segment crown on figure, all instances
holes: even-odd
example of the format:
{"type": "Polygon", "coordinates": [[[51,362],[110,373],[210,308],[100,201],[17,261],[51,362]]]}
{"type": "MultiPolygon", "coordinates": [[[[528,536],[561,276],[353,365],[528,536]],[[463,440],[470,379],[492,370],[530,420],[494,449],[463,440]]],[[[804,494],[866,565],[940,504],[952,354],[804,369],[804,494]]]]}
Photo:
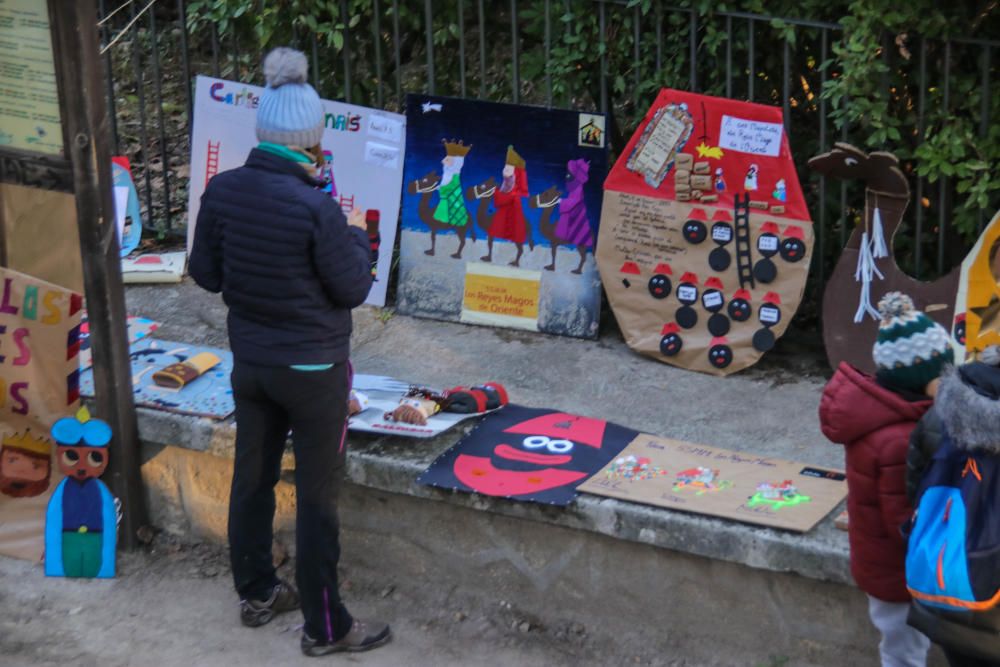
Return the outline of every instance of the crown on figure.
{"type": "Polygon", "coordinates": [[[31,436],[30,429],[21,434],[14,434],[6,436],[2,439],[2,446],[16,449],[36,454],[42,456],[48,456],[51,451],[51,444],[49,440],[45,438],[38,438],[31,436]]]}
{"type": "Polygon", "coordinates": [[[466,145],[460,140],[442,140],[446,151],[446,156],[460,157],[464,157],[468,154],[472,147],[472,144],[466,145]]]}
{"type": "Polygon", "coordinates": [[[508,146],[505,164],[508,164],[517,168],[523,169],[525,166],[525,160],[514,150],[513,146],[508,146]]]}

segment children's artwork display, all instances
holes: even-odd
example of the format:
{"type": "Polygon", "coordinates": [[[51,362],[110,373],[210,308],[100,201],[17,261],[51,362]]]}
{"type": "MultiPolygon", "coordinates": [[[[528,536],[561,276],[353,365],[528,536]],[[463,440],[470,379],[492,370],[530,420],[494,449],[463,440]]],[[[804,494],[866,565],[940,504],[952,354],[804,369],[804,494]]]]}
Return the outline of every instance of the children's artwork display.
{"type": "Polygon", "coordinates": [[[868,373],[874,373],[875,365],[870,352],[877,335],[879,320],[875,306],[885,293],[897,290],[909,296],[917,309],[922,311],[950,332],[961,329],[968,317],[956,321],[955,314],[962,314],[955,307],[962,269],[958,266],[946,275],[932,282],[917,281],[899,269],[893,254],[893,242],[910,200],[910,187],[895,155],[885,152],[867,153],[849,144],[837,143],[832,150],[809,159],[809,167],[821,174],[844,180],[859,180],[865,184],[864,223],[855,226],[827,283],[823,300],[823,336],[828,359],[833,368],[845,361],[868,373]]]}
{"type": "MultiPolygon", "coordinates": [[[[161,340],[145,337],[130,346],[130,355],[135,405],[181,414],[223,419],[233,413],[235,408],[230,378],[234,361],[230,351],[161,340]],[[157,375],[174,379],[164,381],[165,387],[153,380],[157,375]]],[[[93,396],[94,388],[93,369],[82,372],[80,380],[80,391],[83,396],[93,396]]]]}
{"type": "Polygon", "coordinates": [[[976,353],[991,345],[1000,345],[1000,265],[1000,212],[997,212],[962,264],[951,331],[956,349],[956,360],[969,359],[976,353]]]}
{"type": "Polygon", "coordinates": [[[810,465],[640,434],[602,470],[579,486],[578,491],[677,510],[719,517],[798,532],[808,532],[847,497],[846,478],[841,471],[822,469],[810,465]]]}
{"type": "Polygon", "coordinates": [[[397,306],[401,314],[589,338],[597,336],[601,296],[600,281],[594,257],[607,157],[604,115],[452,98],[412,95],[407,97],[407,137],[397,306]]]}
{"type": "Polygon", "coordinates": [[[2,287],[0,295],[0,349],[0,554],[36,561],[40,560],[44,551],[45,515],[49,498],[62,477],[56,458],[56,447],[50,437],[50,429],[60,419],[76,412],[79,401],[79,374],[80,322],[83,298],[78,294],[6,268],[0,268],[2,287]]]}
{"type": "Polygon", "coordinates": [[[85,406],[73,417],[62,418],[52,426],[51,435],[56,444],[60,470],[64,476],[52,495],[47,507],[45,529],[45,575],[54,577],[114,578],[118,519],[117,503],[107,486],[99,478],[107,468],[112,430],[106,422],[92,418],[85,406]]]}
{"type": "Polygon", "coordinates": [[[403,437],[424,438],[435,437],[469,418],[480,416],[489,410],[489,406],[463,413],[441,410],[431,406],[423,410],[423,418],[408,419],[401,415],[407,407],[420,409],[429,403],[408,395],[415,385],[384,376],[358,374],[353,377],[352,397],[355,407],[348,420],[348,429],[352,431],[385,434],[403,437]]]}
{"type": "Polygon", "coordinates": [[[774,346],[797,310],[806,284],[813,244],[813,228],[798,180],[779,108],[672,90],[663,89],[606,179],[597,260],[608,299],[630,348],[666,363],[719,376],[749,367],[774,346]]]}
{"type": "MultiPolygon", "coordinates": [[[[325,126],[322,143],[327,162],[324,175],[330,179],[325,191],[348,213],[355,208],[366,211],[369,238],[378,261],[373,268],[375,281],[366,303],[384,306],[393,256],[393,244],[396,236],[403,168],[406,119],[401,115],[333,101],[324,100],[325,126]]],[[[192,244],[201,197],[209,180],[219,172],[242,166],[251,150],[258,144],[255,133],[256,111],[263,88],[226,80],[200,76],[196,80],[188,211],[188,252],[192,244]]]]}
{"type": "Polygon", "coordinates": [[[611,461],[637,436],[637,432],[603,420],[583,417],[552,410],[509,405],[501,411],[488,415],[474,430],[435,460],[417,481],[426,485],[518,500],[565,506],[575,498],[579,484],[611,461]]]}
{"type": "Polygon", "coordinates": [[[122,279],[125,284],[177,283],[181,282],[186,263],[187,252],[182,251],[162,253],[148,253],[122,259],[122,279]]]}
{"type": "MultiPolygon", "coordinates": [[[[130,346],[134,343],[150,335],[159,328],[159,323],[147,318],[132,316],[126,316],[128,342],[130,346]]],[[[92,353],[90,345],[89,321],[85,310],[80,323],[80,332],[79,337],[80,347],[79,358],[81,370],[87,370],[92,364],[92,353]]]]}

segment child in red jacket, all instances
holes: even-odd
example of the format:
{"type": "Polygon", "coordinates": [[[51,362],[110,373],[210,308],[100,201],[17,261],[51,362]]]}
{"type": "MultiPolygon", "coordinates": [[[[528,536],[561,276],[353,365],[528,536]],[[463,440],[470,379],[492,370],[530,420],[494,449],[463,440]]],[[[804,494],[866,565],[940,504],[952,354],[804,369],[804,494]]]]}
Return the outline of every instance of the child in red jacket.
{"type": "Polygon", "coordinates": [[[880,652],[883,667],[925,666],[929,640],[906,623],[910,598],[905,585],[905,543],[900,530],[912,512],[906,493],[906,460],[910,435],[922,415],[930,408],[939,376],[946,365],[954,362],[949,333],[914,307],[910,298],[898,292],[886,294],[879,303],[880,327],[873,353],[878,373],[873,378],[846,364],[841,365],[824,390],[820,406],[821,428],[831,441],[845,445],[848,488],[849,536],[852,574],[858,586],[868,595],[870,618],[881,634],[880,652]]]}

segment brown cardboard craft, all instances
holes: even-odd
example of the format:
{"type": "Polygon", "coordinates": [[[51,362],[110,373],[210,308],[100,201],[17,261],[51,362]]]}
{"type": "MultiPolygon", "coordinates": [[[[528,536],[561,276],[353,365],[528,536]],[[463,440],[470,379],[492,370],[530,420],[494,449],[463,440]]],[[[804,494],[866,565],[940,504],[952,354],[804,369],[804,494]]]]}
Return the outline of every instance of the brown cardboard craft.
{"type": "Polygon", "coordinates": [[[7,247],[7,267],[78,292],[83,290],[82,264],[74,197],[69,194],[7,183],[0,183],[0,218],[7,247]]]}
{"type": "Polygon", "coordinates": [[[752,366],[786,330],[801,301],[805,289],[813,245],[813,231],[778,108],[674,90],[663,89],[606,180],[596,257],[607,296],[625,340],[631,348],[664,363],[716,375],[726,375],[752,366]],[[694,127],[691,141],[676,133],[672,143],[642,143],[649,124],[668,114],[688,116],[694,127]],[[668,169],[667,177],[651,179],[633,167],[645,151],[655,153],[642,159],[658,165],[669,156],[676,156],[676,170],[668,169]],[[782,215],[752,207],[751,202],[769,198],[785,207],[782,215]],[[628,275],[621,273],[622,266],[638,267],[628,275]]]}
{"type": "Polygon", "coordinates": [[[853,230],[827,283],[823,300],[823,336],[829,363],[834,368],[844,361],[865,372],[874,373],[875,367],[871,352],[878,333],[878,320],[869,314],[864,316],[861,322],[855,322],[862,286],[855,278],[865,231],[873,232],[875,227],[875,210],[879,211],[889,256],[874,259],[874,265],[884,278],[872,280],[868,300],[873,307],[886,292],[899,291],[910,296],[917,308],[939,323],[950,333],[953,329],[956,299],[961,271],[961,265],[943,277],[931,282],[918,281],[905,273],[898,266],[893,255],[893,240],[902,222],[910,197],[909,185],[898,165],[898,159],[890,153],[878,152],[867,153],[849,144],[837,143],[832,151],[814,157],[809,160],[810,168],[825,175],[846,180],[856,179],[865,183],[865,220],[853,230]]]}
{"type": "MultiPolygon", "coordinates": [[[[716,375],[724,375],[753,365],[765,352],[754,347],[754,336],[763,329],[769,330],[774,339],[780,338],[788,326],[804,292],[812,245],[812,226],[807,222],[795,225],[805,237],[805,254],[800,261],[788,262],[776,255],[770,260],[777,268],[777,276],[771,284],[757,283],[757,288],[740,286],[733,242],[724,247],[733,259],[725,272],[710,271],[710,257],[718,246],[712,242],[711,231],[703,242],[694,245],[685,240],[682,229],[694,210],[703,213],[710,231],[713,218],[718,214],[725,218],[729,210],[693,202],[661,200],[606,190],[602,212],[602,242],[597,252],[602,267],[614,267],[615,273],[601,272],[605,287],[627,344],[636,351],[673,365],[716,375]],[[698,317],[694,327],[677,331],[683,345],[676,354],[667,357],[663,352],[664,330],[676,321],[682,304],[678,299],[677,289],[685,272],[695,277],[698,300],[690,306],[698,317]],[[722,336],[714,336],[707,326],[713,313],[706,309],[703,299],[707,281],[713,278],[721,282],[724,306],[718,313],[729,319],[729,330],[722,336]],[[666,298],[654,298],[645,284],[664,270],[661,264],[671,267],[672,293],[666,298]],[[735,321],[726,308],[740,289],[749,291],[750,317],[743,321],[735,321]],[[732,354],[732,361],[724,367],[714,366],[709,352],[723,337],[732,354]],[[778,322],[765,324],[760,320],[760,310],[769,294],[780,310],[778,322]],[[629,260],[639,265],[641,276],[630,277],[630,286],[626,288],[616,270],[629,260]]],[[[777,225],[780,231],[788,228],[783,222],[780,226],[768,215],[752,211],[749,216],[750,244],[756,251],[765,225],[777,225]]],[[[761,261],[761,255],[755,251],[754,260],[761,261]]]]}
{"type": "Polygon", "coordinates": [[[808,532],[841,503],[848,493],[843,472],[790,461],[761,457],[751,454],[642,434],[633,440],[610,464],[579,487],[577,491],[661,507],[723,518],[797,532],[808,532]]]}
{"type": "Polygon", "coordinates": [[[7,354],[1,386],[4,393],[0,406],[0,554],[30,560],[39,560],[44,550],[45,512],[49,498],[62,477],[56,464],[56,447],[48,432],[57,419],[75,414],[78,404],[78,338],[82,301],[80,296],[60,287],[8,269],[0,268],[6,308],[0,315],[0,325],[7,327],[3,347],[7,354]]]}

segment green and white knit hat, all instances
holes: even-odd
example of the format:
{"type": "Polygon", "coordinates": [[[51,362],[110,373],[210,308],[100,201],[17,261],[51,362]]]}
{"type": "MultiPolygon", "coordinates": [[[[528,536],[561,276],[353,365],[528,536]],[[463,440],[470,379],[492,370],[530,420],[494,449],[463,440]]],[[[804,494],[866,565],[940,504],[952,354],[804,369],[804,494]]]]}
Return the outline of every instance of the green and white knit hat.
{"type": "Polygon", "coordinates": [[[954,363],[954,357],[950,339],[946,330],[922,312],[916,310],[910,297],[899,292],[891,292],[884,295],[877,306],[881,319],[876,342],[873,349],[873,357],[876,364],[878,377],[890,385],[922,394],[927,384],[940,376],[945,366],[954,363]]]}

